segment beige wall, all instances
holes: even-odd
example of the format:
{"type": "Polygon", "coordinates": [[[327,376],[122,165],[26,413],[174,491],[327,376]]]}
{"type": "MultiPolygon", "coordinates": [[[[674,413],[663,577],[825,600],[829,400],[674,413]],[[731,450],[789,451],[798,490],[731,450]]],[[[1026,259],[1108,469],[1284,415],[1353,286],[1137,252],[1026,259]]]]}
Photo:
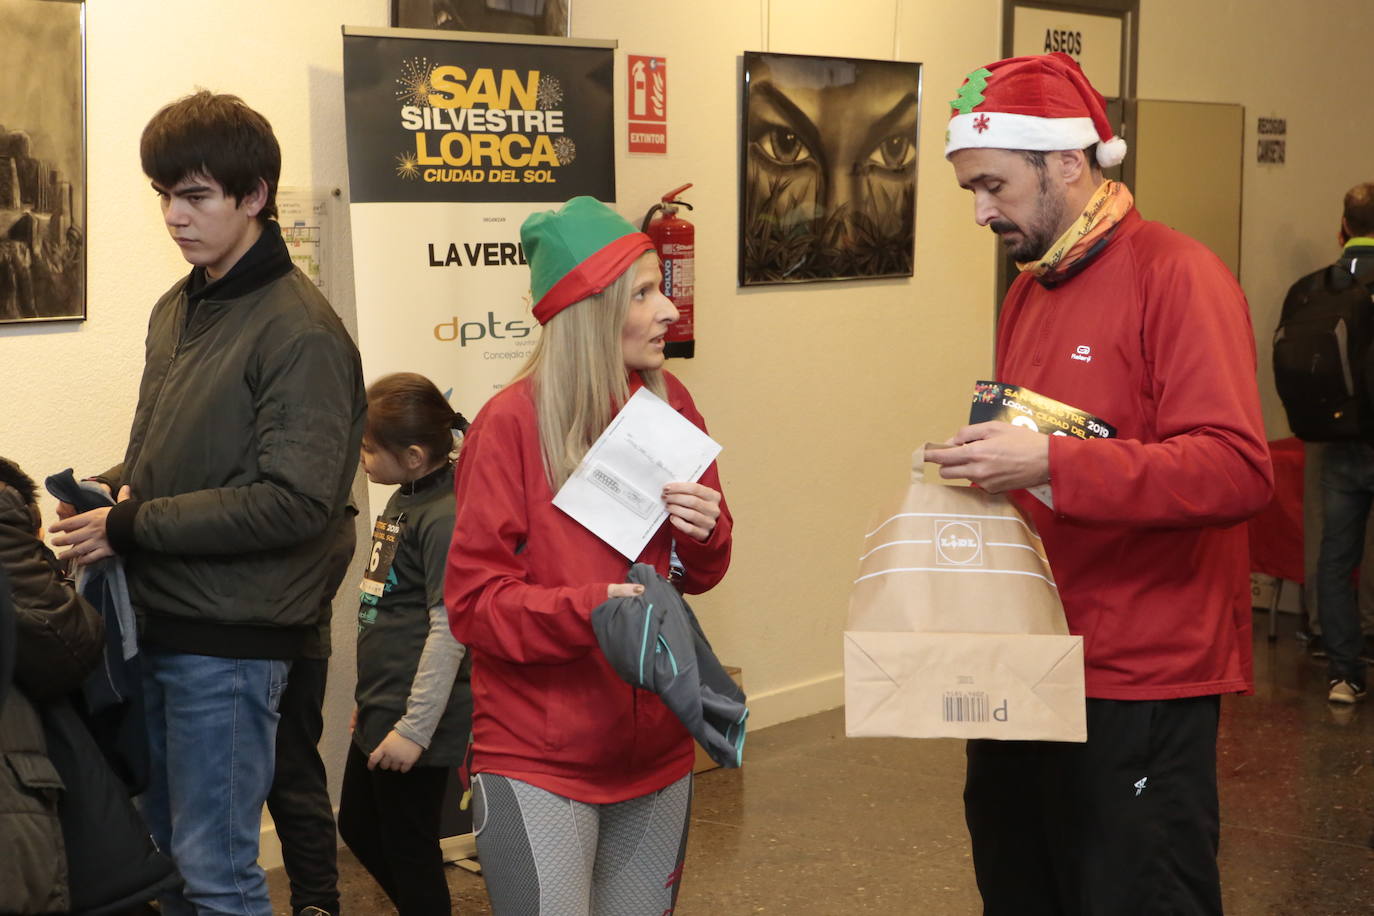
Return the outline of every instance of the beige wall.
{"type": "MultiPolygon", "coordinates": [[[[690,179],[698,234],[698,359],[676,365],[724,447],[721,470],[738,525],[732,576],[697,605],[722,656],[744,668],[759,727],[840,703],[840,634],[856,553],[871,505],[903,479],[908,452],[917,442],[950,434],[965,414],[969,384],[991,370],[993,246],[941,156],[946,103],[966,72],[998,56],[1001,4],[995,0],[850,0],[838,2],[706,0],[686,5],[574,0],[574,35],[620,40],[616,89],[622,108],[624,53],[665,54],[670,64],[670,156],[618,158],[620,208],[634,219],[664,191],[690,179]],[[736,290],[739,56],[744,49],[898,58],[925,62],[915,279],[736,290]]],[[[7,369],[0,450],[39,475],[69,465],[87,473],[119,458],[133,407],[148,308],[186,267],[166,236],[137,160],[137,134],[159,105],[198,86],[238,93],[272,120],[285,150],[284,187],[345,187],[339,24],[385,25],[388,0],[337,0],[333,3],[199,2],[175,7],[150,0],[89,0],[88,7],[90,320],[83,324],[0,328],[0,361],[7,369]]],[[[1331,258],[1340,192],[1360,178],[1373,131],[1337,67],[1359,57],[1374,11],[1361,0],[1328,0],[1320,17],[1295,0],[1201,4],[1179,0],[1143,0],[1140,52],[1141,97],[1244,103],[1250,132],[1258,114],[1289,118],[1289,164],[1279,170],[1246,165],[1243,277],[1265,342],[1287,282],[1331,258]]],[[[337,776],[352,688],[352,605],[340,600],[325,752],[337,776]]],[[[343,232],[338,277],[351,281],[351,260],[343,232]]],[[[355,322],[351,295],[334,300],[350,326],[355,322]]]]}

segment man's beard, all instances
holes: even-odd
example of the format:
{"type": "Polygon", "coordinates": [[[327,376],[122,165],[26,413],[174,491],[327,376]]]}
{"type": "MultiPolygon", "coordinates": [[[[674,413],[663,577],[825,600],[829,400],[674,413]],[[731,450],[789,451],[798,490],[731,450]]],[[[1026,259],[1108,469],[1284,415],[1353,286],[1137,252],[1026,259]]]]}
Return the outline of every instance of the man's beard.
{"type": "Polygon", "coordinates": [[[1007,253],[1014,261],[1022,263],[1037,261],[1044,256],[1062,233],[1058,228],[1063,220],[1064,200],[1053,196],[1043,184],[1035,214],[1024,228],[1008,220],[994,220],[989,223],[989,228],[1000,236],[1007,232],[1017,232],[1022,236],[1019,241],[1006,246],[1007,253]]]}

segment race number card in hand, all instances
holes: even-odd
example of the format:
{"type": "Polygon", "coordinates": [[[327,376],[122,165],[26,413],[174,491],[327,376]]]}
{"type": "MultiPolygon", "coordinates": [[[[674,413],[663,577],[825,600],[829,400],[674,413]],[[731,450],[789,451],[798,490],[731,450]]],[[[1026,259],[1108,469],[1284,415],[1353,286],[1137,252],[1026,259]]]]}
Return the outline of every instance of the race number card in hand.
{"type": "MultiPolygon", "coordinates": [[[[1115,427],[1084,411],[1018,386],[989,381],[977,381],[975,385],[969,417],[970,424],[992,421],[1001,421],[1035,430],[1052,436],[1070,436],[1082,439],[1117,437],[1115,427]]],[[[1027,488],[1029,492],[1048,506],[1054,508],[1050,484],[1027,488]]]]}

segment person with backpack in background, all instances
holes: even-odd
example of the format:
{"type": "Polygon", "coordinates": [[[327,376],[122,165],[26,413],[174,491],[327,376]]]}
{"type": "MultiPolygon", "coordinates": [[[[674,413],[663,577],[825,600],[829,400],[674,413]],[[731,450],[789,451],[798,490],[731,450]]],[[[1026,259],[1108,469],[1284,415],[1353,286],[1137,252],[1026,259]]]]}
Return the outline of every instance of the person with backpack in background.
{"type": "Polygon", "coordinates": [[[1303,441],[1324,443],[1320,480],[1322,528],[1317,571],[1317,601],[1322,643],[1328,659],[1329,702],[1352,705],[1366,696],[1366,664],[1361,656],[1364,643],[1353,575],[1362,558],[1367,521],[1374,498],[1374,397],[1370,397],[1374,374],[1369,365],[1374,330],[1374,183],[1361,183],[1346,192],[1339,236],[1344,251],[1334,264],[1298,279],[1286,296],[1274,342],[1275,382],[1294,434],[1303,441]]]}

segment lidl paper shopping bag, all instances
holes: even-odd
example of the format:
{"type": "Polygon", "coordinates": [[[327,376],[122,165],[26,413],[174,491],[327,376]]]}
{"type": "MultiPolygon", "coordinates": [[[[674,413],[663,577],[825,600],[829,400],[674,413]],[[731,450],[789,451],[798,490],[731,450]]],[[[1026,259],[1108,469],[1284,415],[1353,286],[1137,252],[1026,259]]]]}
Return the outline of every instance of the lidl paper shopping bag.
{"type": "Polygon", "coordinates": [[[844,652],[847,735],[856,736],[943,737],[1086,741],[1082,639],[1068,634],[1061,603],[1039,536],[1008,500],[974,488],[926,484],[917,476],[898,502],[877,516],[866,541],[851,597],[844,652]]]}

